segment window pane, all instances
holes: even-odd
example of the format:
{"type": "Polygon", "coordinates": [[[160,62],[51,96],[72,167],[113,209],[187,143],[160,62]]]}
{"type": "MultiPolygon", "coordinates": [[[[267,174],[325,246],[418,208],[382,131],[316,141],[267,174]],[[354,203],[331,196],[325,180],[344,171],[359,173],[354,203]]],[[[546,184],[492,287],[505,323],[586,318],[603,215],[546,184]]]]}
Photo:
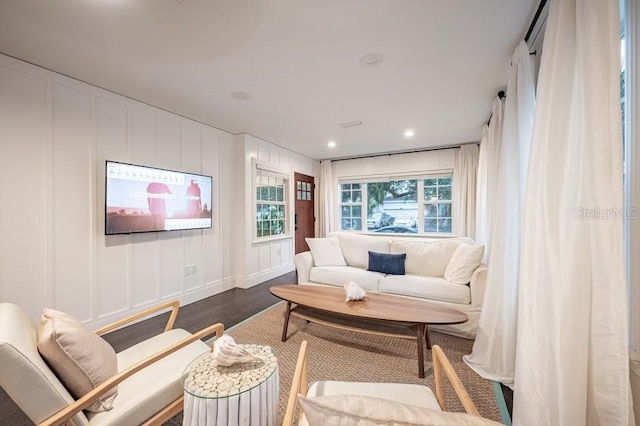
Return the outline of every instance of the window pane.
{"type": "Polygon", "coordinates": [[[448,204],[439,204],[438,207],[438,216],[441,217],[451,217],[451,204],[446,203],[448,204]]]}
{"type": "Polygon", "coordinates": [[[343,203],[345,203],[350,202],[351,198],[351,194],[350,191],[347,191],[343,190],[342,192],[342,196],[341,198],[343,203]]]}
{"type": "Polygon", "coordinates": [[[361,189],[361,185],[358,183],[356,184],[352,184],[352,189],[357,190],[361,189]]]}
{"type": "Polygon", "coordinates": [[[439,223],[438,230],[440,232],[445,232],[450,233],[451,231],[451,219],[439,219],[439,223]]]}
{"type": "Polygon", "coordinates": [[[451,186],[440,186],[438,192],[438,199],[441,200],[451,200],[451,195],[452,197],[451,190],[451,186]]]}
{"type": "Polygon", "coordinates": [[[355,230],[361,230],[362,228],[362,222],[360,218],[356,218],[358,219],[352,219],[352,229],[355,230]]]}
{"type": "Polygon", "coordinates": [[[437,232],[437,219],[425,219],[424,227],[424,231],[427,232],[437,232]]]}
{"type": "Polygon", "coordinates": [[[439,178],[438,181],[438,185],[451,185],[452,183],[452,178],[450,177],[446,178],[439,178]]]}
{"type": "Polygon", "coordinates": [[[297,181],[297,189],[300,190],[302,189],[302,183],[301,181],[297,181]]]}
{"type": "Polygon", "coordinates": [[[283,202],[284,200],[284,188],[281,186],[280,185],[277,189],[276,198],[277,201],[283,202]]]}
{"type": "Polygon", "coordinates": [[[341,222],[341,229],[344,230],[350,230],[350,219],[346,218],[343,218],[341,222]]]}
{"type": "Polygon", "coordinates": [[[361,217],[362,213],[362,209],[361,206],[353,206],[352,209],[351,215],[354,217],[361,217]]]}
{"type": "Polygon", "coordinates": [[[437,217],[437,204],[427,204],[426,203],[424,212],[425,218],[433,218],[437,217]]]}
{"type": "Polygon", "coordinates": [[[361,202],[362,200],[361,191],[358,190],[353,192],[353,197],[352,201],[355,202],[361,202]]]}
{"type": "Polygon", "coordinates": [[[427,186],[436,186],[438,181],[437,179],[425,179],[424,181],[424,185],[427,186]]]}
{"type": "Polygon", "coordinates": [[[342,212],[341,216],[344,217],[350,217],[350,207],[348,206],[342,206],[342,212]]]}
{"type": "Polygon", "coordinates": [[[425,195],[424,199],[425,201],[429,201],[437,199],[437,187],[425,187],[425,195]]]}

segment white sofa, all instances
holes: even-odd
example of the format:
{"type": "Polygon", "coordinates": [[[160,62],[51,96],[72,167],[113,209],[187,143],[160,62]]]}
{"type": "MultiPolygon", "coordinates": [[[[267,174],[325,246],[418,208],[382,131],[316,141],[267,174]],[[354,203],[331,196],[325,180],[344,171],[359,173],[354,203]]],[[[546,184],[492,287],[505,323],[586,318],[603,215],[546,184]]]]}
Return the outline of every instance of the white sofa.
{"type": "Polygon", "coordinates": [[[321,285],[342,286],[351,279],[367,291],[378,292],[423,299],[464,312],[470,319],[462,324],[433,326],[429,328],[471,339],[475,338],[485,287],[487,271],[486,265],[481,263],[483,248],[477,246],[471,238],[458,238],[442,239],[422,237],[376,236],[342,232],[335,232],[327,239],[309,239],[311,250],[295,255],[298,285],[321,285]],[[368,270],[369,252],[396,254],[406,253],[405,275],[393,275],[368,270]],[[458,271],[463,250],[473,250],[475,260],[468,262],[458,271]],[[313,251],[321,261],[314,260],[313,251]],[[459,252],[455,251],[463,244],[459,252]],[[340,262],[340,253],[344,260],[340,262]],[[455,281],[449,281],[445,275],[455,281]]]}

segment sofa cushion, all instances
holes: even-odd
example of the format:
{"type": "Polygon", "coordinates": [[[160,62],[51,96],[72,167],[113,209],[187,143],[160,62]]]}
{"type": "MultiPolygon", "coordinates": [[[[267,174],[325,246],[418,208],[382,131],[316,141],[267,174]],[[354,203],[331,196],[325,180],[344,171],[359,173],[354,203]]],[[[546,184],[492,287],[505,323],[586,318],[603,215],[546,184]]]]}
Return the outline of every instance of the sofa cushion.
{"type": "Polygon", "coordinates": [[[457,425],[463,426],[498,425],[500,424],[484,418],[463,413],[445,412],[440,409],[425,408],[383,398],[349,394],[347,395],[328,395],[312,397],[298,396],[299,401],[309,426],[322,426],[326,425],[341,426],[387,426],[391,425],[418,426],[430,425],[434,426],[457,425]]]}
{"type": "Polygon", "coordinates": [[[369,251],[368,271],[372,271],[396,275],[405,275],[405,265],[406,253],[398,254],[377,253],[375,252],[369,251]]]}
{"type": "Polygon", "coordinates": [[[454,284],[461,284],[463,285],[469,283],[474,272],[481,263],[484,255],[484,246],[480,245],[473,245],[461,243],[456,249],[446,270],[444,276],[447,280],[454,284]]]}
{"type": "Polygon", "coordinates": [[[390,253],[390,241],[385,238],[379,238],[365,235],[339,232],[333,234],[339,239],[342,252],[348,266],[358,267],[364,269],[368,268],[368,251],[383,253],[390,253]]]}
{"type": "Polygon", "coordinates": [[[388,275],[379,281],[379,291],[383,293],[402,295],[462,304],[469,304],[471,301],[471,294],[469,286],[463,286],[450,283],[446,279],[439,277],[408,275],[401,276],[393,275],[388,275]]]}
{"type": "Polygon", "coordinates": [[[384,274],[365,270],[360,268],[348,266],[325,266],[321,267],[313,267],[310,271],[310,282],[331,285],[342,287],[350,280],[353,281],[366,291],[378,291],[378,283],[382,277],[384,279],[384,274]]]}
{"type": "Polygon", "coordinates": [[[313,257],[314,263],[317,266],[345,266],[347,265],[343,256],[338,238],[332,237],[330,238],[305,238],[313,257]]]}
{"type": "MultiPolygon", "coordinates": [[[[38,351],[55,372],[65,386],[75,398],[80,398],[117,373],[118,369],[115,351],[105,340],[91,331],[70,315],[53,309],[44,309],[41,318],[40,325],[37,332],[38,340],[38,351]]],[[[110,410],[118,391],[116,386],[108,391],[100,398],[86,408],[87,411],[96,412],[110,410]]]]}
{"type": "Polygon", "coordinates": [[[390,253],[406,253],[407,257],[405,267],[407,274],[412,274],[434,276],[439,277],[443,276],[452,256],[460,242],[455,240],[432,242],[408,241],[392,240],[390,246],[390,253]]]}

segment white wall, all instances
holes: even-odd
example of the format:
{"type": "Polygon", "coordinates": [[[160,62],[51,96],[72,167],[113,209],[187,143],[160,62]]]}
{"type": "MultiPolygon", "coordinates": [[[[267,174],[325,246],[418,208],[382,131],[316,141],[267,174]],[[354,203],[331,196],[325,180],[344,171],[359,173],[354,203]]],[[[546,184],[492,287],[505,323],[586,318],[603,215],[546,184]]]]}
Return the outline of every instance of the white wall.
{"type": "Polygon", "coordinates": [[[293,222],[294,206],[295,199],[293,195],[294,171],[311,176],[318,176],[319,162],[305,157],[272,144],[247,134],[236,135],[236,146],[237,164],[243,164],[236,172],[237,198],[238,212],[245,212],[239,219],[243,222],[237,227],[237,287],[248,288],[272,278],[294,270],[293,256],[295,251],[293,222]],[[288,236],[272,239],[263,239],[257,240],[254,236],[255,217],[254,212],[254,201],[255,193],[253,176],[255,171],[254,161],[258,161],[280,171],[289,176],[289,185],[288,236]]]}
{"type": "MultiPolygon", "coordinates": [[[[234,193],[234,158],[233,135],[19,61],[0,55],[0,301],[20,304],[36,321],[43,305],[69,312],[94,328],[165,299],[177,298],[184,304],[224,291],[235,285],[234,193]],[[214,179],[214,227],[208,230],[116,236],[104,236],[104,169],[106,159],[211,175],[214,179]],[[184,265],[196,265],[197,273],[185,276],[184,265]]],[[[282,258],[290,257],[290,247],[284,245],[280,252],[282,258]]]]}

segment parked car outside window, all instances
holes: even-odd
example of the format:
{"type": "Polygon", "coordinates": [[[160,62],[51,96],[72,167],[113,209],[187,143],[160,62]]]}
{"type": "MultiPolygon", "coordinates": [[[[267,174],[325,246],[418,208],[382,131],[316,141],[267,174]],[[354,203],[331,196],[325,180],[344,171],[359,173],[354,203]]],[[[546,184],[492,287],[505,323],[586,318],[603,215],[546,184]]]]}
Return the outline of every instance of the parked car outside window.
{"type": "Polygon", "coordinates": [[[417,229],[409,227],[403,226],[399,226],[393,225],[395,226],[388,226],[377,229],[373,232],[380,233],[408,233],[415,234],[418,232],[417,229]]]}
{"type": "Polygon", "coordinates": [[[395,218],[392,216],[384,212],[378,212],[370,215],[367,219],[367,229],[376,229],[382,227],[393,225],[395,218]]]}

